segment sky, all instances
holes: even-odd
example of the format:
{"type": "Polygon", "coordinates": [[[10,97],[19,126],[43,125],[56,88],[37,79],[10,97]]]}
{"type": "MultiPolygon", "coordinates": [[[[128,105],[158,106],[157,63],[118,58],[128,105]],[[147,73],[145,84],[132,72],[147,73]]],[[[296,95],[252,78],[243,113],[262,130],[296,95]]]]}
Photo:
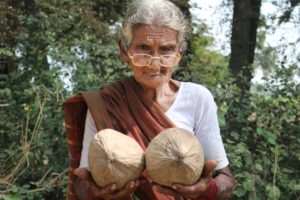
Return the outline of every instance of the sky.
{"type": "MultiPolygon", "coordinates": [[[[209,29],[209,33],[215,38],[215,44],[213,48],[221,53],[225,55],[230,55],[230,28],[232,12],[231,8],[227,8],[227,11],[224,7],[220,8],[223,0],[212,0],[208,1],[198,0],[190,0],[190,4],[192,7],[191,12],[194,18],[194,20],[203,22],[208,25],[209,29]],[[228,16],[224,15],[226,12],[228,16]]],[[[272,47],[277,47],[278,51],[280,46],[282,47],[289,43],[294,43],[299,39],[300,31],[298,23],[298,27],[293,23],[284,23],[279,26],[276,26],[276,29],[269,29],[267,32],[265,44],[272,47]]],[[[300,46],[299,41],[297,46],[291,45],[284,47],[284,53],[278,56],[287,55],[289,63],[299,62],[300,56],[300,46]]],[[[270,15],[275,16],[279,16],[282,12],[282,10],[274,5],[269,1],[264,0],[262,4],[261,11],[261,15],[267,16],[270,15]]],[[[252,82],[257,83],[263,82],[262,80],[263,74],[261,69],[257,69],[253,78],[252,82]]],[[[300,10],[299,6],[293,13],[296,17],[300,15],[300,10]]],[[[269,25],[276,23],[276,22],[270,20],[266,22],[269,25]]],[[[295,78],[300,84],[300,78],[295,76],[295,78]]],[[[278,0],[279,4],[282,0],[278,0]]]]}
{"type": "MultiPolygon", "coordinates": [[[[230,30],[230,25],[231,15],[229,20],[224,18],[224,15],[220,11],[220,7],[223,0],[212,0],[208,1],[198,0],[190,0],[190,5],[195,5],[198,7],[190,9],[196,20],[201,20],[207,24],[210,28],[210,32],[216,37],[216,44],[221,45],[226,45],[226,50],[222,49],[219,45],[220,50],[229,51],[229,47],[230,35],[226,35],[230,30]]],[[[269,32],[267,36],[267,44],[275,46],[281,44],[283,39],[286,40],[283,42],[289,42],[291,43],[296,41],[299,37],[299,28],[292,23],[283,23],[282,25],[277,27],[276,31],[273,33],[269,32]]],[[[272,14],[277,13],[281,13],[281,11],[269,1],[263,1],[261,9],[261,14],[266,16],[272,14]]],[[[300,14],[300,8],[296,9],[296,13],[300,14]]],[[[268,21],[272,24],[273,22],[268,21]]]]}
{"type": "MultiPolygon", "coordinates": [[[[215,44],[213,48],[221,53],[225,55],[230,55],[230,28],[232,12],[228,6],[226,11],[224,7],[221,8],[221,5],[224,0],[211,0],[207,1],[201,0],[190,0],[190,3],[192,6],[191,12],[193,16],[195,21],[201,21],[208,25],[209,29],[209,34],[215,38],[215,44]],[[228,15],[229,16],[224,16],[224,10],[228,15]]],[[[295,27],[294,23],[285,23],[278,27],[274,32],[270,31],[267,33],[266,44],[274,47],[283,45],[289,42],[291,43],[296,41],[299,37],[299,27],[295,27]]],[[[282,12],[268,0],[263,0],[261,11],[261,15],[268,15],[276,13],[279,14],[282,12]]],[[[298,47],[290,48],[286,48],[286,54],[288,54],[291,62],[295,62],[297,55],[300,59],[300,46],[298,43],[298,47]]],[[[252,80],[253,83],[263,83],[263,73],[261,69],[257,69],[252,80]]],[[[67,77],[64,77],[64,80],[70,88],[71,85],[70,78],[71,76],[67,77]]],[[[295,15],[298,16],[300,15],[300,8],[298,7],[295,15]]],[[[300,78],[295,76],[295,80],[300,84],[300,78]]],[[[283,0],[277,0],[278,2],[283,0]]],[[[273,23],[272,21],[267,23],[273,23]]],[[[51,61],[50,57],[49,59],[50,63],[51,61]]]]}

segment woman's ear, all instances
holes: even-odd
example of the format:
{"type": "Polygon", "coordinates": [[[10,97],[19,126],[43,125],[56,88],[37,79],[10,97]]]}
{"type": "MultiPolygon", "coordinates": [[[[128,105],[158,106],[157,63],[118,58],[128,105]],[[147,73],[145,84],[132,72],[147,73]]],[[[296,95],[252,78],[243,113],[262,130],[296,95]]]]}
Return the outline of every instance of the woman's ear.
{"type": "Polygon", "coordinates": [[[180,49],[177,54],[180,58],[181,60],[183,53],[180,49]]]}
{"type": "Polygon", "coordinates": [[[126,64],[129,64],[129,58],[127,53],[127,49],[128,49],[126,45],[125,46],[124,41],[120,40],[119,39],[118,45],[119,43],[120,57],[121,61],[126,64]]]}
{"type": "Polygon", "coordinates": [[[183,52],[180,50],[178,50],[177,55],[179,57],[178,64],[179,64],[182,58],[183,52]]]}

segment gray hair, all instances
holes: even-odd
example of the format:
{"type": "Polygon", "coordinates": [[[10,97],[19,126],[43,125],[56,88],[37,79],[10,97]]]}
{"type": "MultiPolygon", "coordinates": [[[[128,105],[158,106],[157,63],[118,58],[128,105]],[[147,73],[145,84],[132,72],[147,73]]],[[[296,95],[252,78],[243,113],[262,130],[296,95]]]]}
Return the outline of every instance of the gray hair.
{"type": "Polygon", "coordinates": [[[186,49],[186,41],[188,37],[189,29],[188,23],[182,12],[180,10],[175,4],[167,0],[134,0],[128,7],[124,20],[122,30],[122,41],[126,43],[128,47],[131,43],[132,35],[132,30],[135,24],[140,24],[157,25],[161,26],[165,26],[174,30],[178,32],[178,37],[179,47],[182,52],[186,49]]]}

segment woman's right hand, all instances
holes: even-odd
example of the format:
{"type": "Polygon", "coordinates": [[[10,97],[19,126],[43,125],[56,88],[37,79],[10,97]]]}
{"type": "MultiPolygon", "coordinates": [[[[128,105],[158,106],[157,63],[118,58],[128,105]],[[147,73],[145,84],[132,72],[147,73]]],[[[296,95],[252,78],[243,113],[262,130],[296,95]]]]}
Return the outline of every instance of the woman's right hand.
{"type": "Polygon", "coordinates": [[[127,198],[133,193],[135,189],[145,182],[145,180],[141,179],[135,180],[128,183],[122,188],[120,190],[116,190],[116,184],[111,184],[105,187],[99,187],[94,181],[89,171],[85,168],[78,168],[74,170],[74,174],[78,176],[80,179],[89,183],[89,187],[91,187],[92,196],[96,197],[94,198],[99,198],[107,200],[117,200],[127,198]]]}

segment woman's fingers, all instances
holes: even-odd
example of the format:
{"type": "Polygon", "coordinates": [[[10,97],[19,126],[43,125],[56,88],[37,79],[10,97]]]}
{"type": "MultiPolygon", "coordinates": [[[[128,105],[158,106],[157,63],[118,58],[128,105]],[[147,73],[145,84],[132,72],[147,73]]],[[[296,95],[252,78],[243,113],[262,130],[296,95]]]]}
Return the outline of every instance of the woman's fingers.
{"type": "Polygon", "coordinates": [[[190,198],[190,197],[194,198],[207,191],[207,189],[210,185],[212,171],[214,170],[217,164],[218,163],[214,160],[207,160],[209,161],[205,161],[203,172],[200,178],[195,184],[188,186],[183,185],[179,184],[174,184],[172,187],[175,191],[182,195],[182,196],[190,198]]]}
{"type": "Polygon", "coordinates": [[[74,174],[76,175],[81,179],[89,182],[94,196],[97,197],[101,197],[108,200],[119,199],[126,197],[127,197],[138,187],[142,184],[143,184],[148,181],[145,179],[141,179],[134,181],[129,182],[124,188],[118,191],[116,191],[116,184],[112,184],[102,188],[102,187],[97,186],[88,170],[84,168],[78,168],[74,170],[74,174]]]}
{"type": "Polygon", "coordinates": [[[172,188],[176,191],[180,193],[186,194],[189,193],[193,193],[198,189],[196,185],[187,186],[176,184],[177,185],[173,185],[172,188]]]}
{"type": "Polygon", "coordinates": [[[78,168],[74,170],[74,174],[78,176],[81,179],[89,182],[91,188],[94,196],[96,197],[100,197],[113,193],[116,189],[116,185],[114,184],[112,184],[102,188],[98,186],[97,185],[92,178],[92,177],[89,171],[85,168],[78,168]]]}
{"type": "Polygon", "coordinates": [[[95,197],[104,197],[111,194],[112,193],[116,190],[116,184],[111,184],[105,187],[101,188],[100,188],[96,186],[91,185],[93,192],[95,197]]]}
{"type": "Polygon", "coordinates": [[[201,194],[205,193],[210,185],[210,177],[202,177],[198,182],[193,185],[189,186],[186,186],[178,184],[174,184],[172,187],[172,188],[183,196],[186,197],[193,198],[197,197],[201,194]]]}
{"type": "Polygon", "coordinates": [[[91,178],[90,172],[86,169],[84,168],[78,168],[74,170],[74,174],[83,180],[87,180],[91,178]]]}
{"type": "Polygon", "coordinates": [[[89,182],[91,184],[89,185],[97,186],[92,177],[90,172],[85,168],[78,168],[74,170],[74,174],[80,178],[81,179],[89,182]]]}
{"type": "Polygon", "coordinates": [[[140,185],[140,181],[138,180],[136,181],[131,181],[128,183],[127,184],[124,188],[114,193],[113,193],[108,194],[104,196],[103,195],[104,199],[108,200],[121,199],[127,197],[140,185]]]}
{"type": "Polygon", "coordinates": [[[181,194],[171,188],[156,184],[154,184],[153,187],[154,189],[162,193],[175,196],[182,196],[181,194]]]}
{"type": "Polygon", "coordinates": [[[208,160],[206,161],[205,161],[202,174],[203,177],[207,176],[211,176],[212,172],[215,168],[217,165],[217,161],[213,160],[208,160]]]}

